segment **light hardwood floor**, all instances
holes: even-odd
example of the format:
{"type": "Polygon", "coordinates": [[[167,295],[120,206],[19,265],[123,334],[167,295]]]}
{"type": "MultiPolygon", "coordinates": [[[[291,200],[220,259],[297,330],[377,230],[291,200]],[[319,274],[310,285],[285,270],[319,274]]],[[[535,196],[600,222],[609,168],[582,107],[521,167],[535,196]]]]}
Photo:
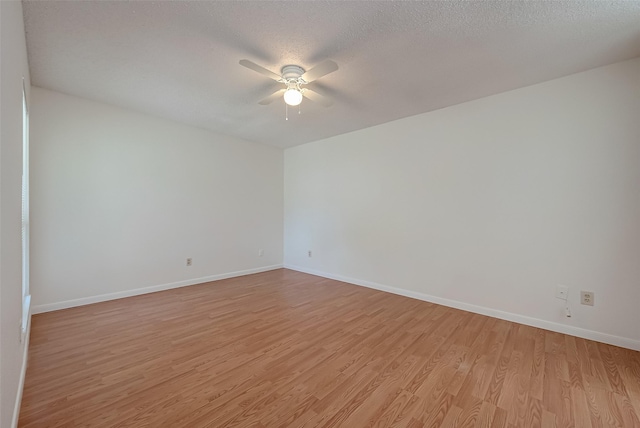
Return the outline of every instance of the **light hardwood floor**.
{"type": "Polygon", "coordinates": [[[20,417],[20,427],[341,427],[640,427],[640,353],[288,270],[280,270],[33,316],[29,362],[20,417]]]}

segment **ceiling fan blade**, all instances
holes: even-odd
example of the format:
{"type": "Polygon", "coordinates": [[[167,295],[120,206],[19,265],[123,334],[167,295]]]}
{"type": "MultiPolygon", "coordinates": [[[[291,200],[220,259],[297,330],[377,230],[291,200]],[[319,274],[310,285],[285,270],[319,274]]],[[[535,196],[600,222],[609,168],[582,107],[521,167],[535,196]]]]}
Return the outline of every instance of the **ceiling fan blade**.
{"type": "Polygon", "coordinates": [[[259,102],[260,105],[267,105],[271,103],[280,97],[282,97],[285,91],[285,89],[280,89],[270,95],[259,102]]]}
{"type": "Polygon", "coordinates": [[[244,59],[239,61],[239,64],[250,69],[259,73],[274,80],[279,81],[281,80],[281,76],[251,61],[244,59]]]}
{"type": "Polygon", "coordinates": [[[303,80],[304,80],[308,83],[315,81],[317,79],[335,71],[338,70],[338,64],[331,60],[326,60],[319,64],[308,71],[301,76],[303,80]]]}
{"type": "Polygon", "coordinates": [[[327,97],[324,96],[310,89],[306,88],[302,91],[302,95],[312,101],[317,102],[324,106],[324,107],[328,107],[332,105],[333,101],[327,97]]]}

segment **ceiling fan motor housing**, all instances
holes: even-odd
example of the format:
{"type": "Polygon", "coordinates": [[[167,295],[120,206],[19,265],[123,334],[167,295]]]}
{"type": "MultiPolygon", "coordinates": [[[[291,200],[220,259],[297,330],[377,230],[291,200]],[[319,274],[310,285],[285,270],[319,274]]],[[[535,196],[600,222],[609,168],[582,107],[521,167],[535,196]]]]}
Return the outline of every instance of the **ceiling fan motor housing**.
{"type": "Polygon", "coordinates": [[[282,78],[287,81],[299,79],[305,72],[304,68],[294,65],[287,65],[281,68],[282,78]]]}

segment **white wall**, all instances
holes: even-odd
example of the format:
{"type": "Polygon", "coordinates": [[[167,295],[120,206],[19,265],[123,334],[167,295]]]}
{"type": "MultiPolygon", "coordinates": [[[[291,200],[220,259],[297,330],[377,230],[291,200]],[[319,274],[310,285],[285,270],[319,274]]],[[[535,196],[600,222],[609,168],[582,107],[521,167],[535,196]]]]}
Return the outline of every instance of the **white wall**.
{"type": "Polygon", "coordinates": [[[640,101],[640,59],[636,59],[289,149],[285,151],[285,266],[348,281],[393,291],[530,324],[640,349],[640,101]],[[573,318],[564,317],[563,302],[554,297],[556,284],[568,285],[573,318]],[[579,290],[595,291],[595,307],[578,304],[579,290]]]}
{"type": "Polygon", "coordinates": [[[11,427],[17,420],[17,413],[26,363],[26,341],[21,343],[20,332],[22,299],[22,288],[21,193],[23,140],[22,117],[22,100],[23,76],[29,93],[29,73],[21,1],[0,1],[0,86],[0,285],[0,427],[11,427]]]}
{"type": "Polygon", "coordinates": [[[31,234],[32,238],[31,285],[35,312],[139,293],[145,286],[154,289],[201,282],[226,276],[278,267],[282,264],[283,230],[283,150],[222,136],[203,130],[87,100],[33,87],[31,121],[31,234]],[[193,266],[186,267],[187,257],[193,258],[193,266]],[[264,257],[258,257],[258,249],[264,249],[264,257]]]}

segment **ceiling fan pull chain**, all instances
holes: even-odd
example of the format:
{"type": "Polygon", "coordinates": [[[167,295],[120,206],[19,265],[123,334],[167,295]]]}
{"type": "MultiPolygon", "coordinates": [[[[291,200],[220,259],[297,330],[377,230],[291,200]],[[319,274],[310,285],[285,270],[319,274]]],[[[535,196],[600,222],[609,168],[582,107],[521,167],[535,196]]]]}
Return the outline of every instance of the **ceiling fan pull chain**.
{"type": "Polygon", "coordinates": [[[288,105],[289,104],[285,103],[285,120],[289,121],[288,120],[288,105]]]}
{"type": "Polygon", "coordinates": [[[299,104],[298,107],[299,111],[298,112],[299,116],[301,113],[301,104],[299,104]]]}

